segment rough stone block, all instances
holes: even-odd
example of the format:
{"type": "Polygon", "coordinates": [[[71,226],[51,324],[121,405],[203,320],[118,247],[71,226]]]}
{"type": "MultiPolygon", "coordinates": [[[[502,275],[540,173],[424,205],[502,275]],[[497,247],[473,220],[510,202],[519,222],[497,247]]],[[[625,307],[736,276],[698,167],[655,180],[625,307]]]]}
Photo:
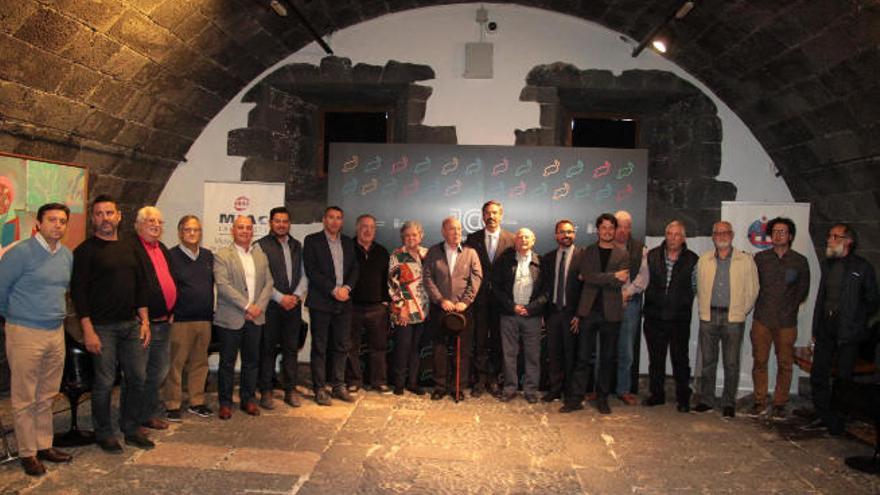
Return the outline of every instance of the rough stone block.
{"type": "Polygon", "coordinates": [[[99,110],[94,110],[76,129],[77,133],[88,138],[92,138],[102,142],[112,141],[117,136],[119,132],[125,124],[123,120],[113,117],[99,110]]]}
{"type": "MultiPolygon", "coordinates": [[[[832,101],[827,104],[804,116],[802,120],[815,136],[819,136],[849,129],[855,120],[854,116],[847,106],[840,101],[832,101]]],[[[859,103],[864,99],[860,97],[859,103]]]]}
{"type": "Polygon", "coordinates": [[[57,89],[57,91],[60,95],[79,100],[85,100],[98,85],[102,77],[99,73],[76,64],[72,64],[70,70],[57,89]]]}
{"type": "Polygon", "coordinates": [[[709,208],[720,208],[721,201],[733,201],[736,197],[736,187],[732,182],[720,181],[708,178],[692,178],[687,181],[685,196],[685,207],[698,209],[709,208]]]}
{"type": "Polygon", "coordinates": [[[57,52],[67,45],[74,34],[87,28],[79,26],[75,21],[47,8],[42,8],[35,11],[21,26],[15,33],[15,37],[51,52],[57,52]]]}
{"type": "Polygon", "coordinates": [[[421,100],[409,100],[406,104],[406,124],[421,124],[424,118],[426,110],[426,102],[421,100]]]}
{"type": "Polygon", "coordinates": [[[547,87],[531,86],[531,85],[523,88],[518,99],[521,101],[532,101],[540,103],[559,103],[559,96],[556,87],[547,87]]]}
{"type": "Polygon", "coordinates": [[[156,61],[164,61],[173,48],[179,43],[168,31],[159,27],[147,17],[132,11],[125,11],[110,29],[109,33],[136,51],[145,55],[156,61]]]}
{"type": "Polygon", "coordinates": [[[155,130],[150,136],[143,149],[147,153],[161,157],[179,160],[183,158],[192,144],[193,140],[174,134],[159,130],[155,130]]]}
{"type": "Polygon", "coordinates": [[[132,80],[146,66],[151,63],[149,59],[126,47],[123,47],[109,58],[102,68],[102,71],[118,79],[125,80],[132,80]]]}
{"type": "Polygon", "coordinates": [[[539,65],[530,70],[526,77],[526,84],[533,86],[581,87],[582,83],[581,72],[578,68],[571,64],[561,62],[557,62],[552,64],[539,65]]]}
{"type": "Polygon", "coordinates": [[[17,140],[15,147],[8,151],[18,154],[59,161],[70,162],[78,154],[79,146],[75,141],[71,140],[70,145],[62,144],[39,138],[30,139],[26,138],[17,140]]]}
{"type": "Polygon", "coordinates": [[[137,90],[129,85],[124,83],[118,82],[108,77],[104,77],[102,81],[99,85],[86,100],[86,102],[94,105],[113,115],[119,115],[123,108],[128,104],[128,100],[137,90]]]}
{"type": "Polygon", "coordinates": [[[271,131],[266,129],[248,128],[232,129],[228,134],[227,145],[227,154],[230,156],[261,156],[266,151],[271,149],[273,137],[271,131]]]}
{"type": "Polygon", "coordinates": [[[245,160],[241,170],[241,180],[250,181],[281,182],[287,182],[289,171],[288,163],[252,157],[245,160]]]}
{"type": "Polygon", "coordinates": [[[383,68],[379,66],[362,63],[359,63],[354,66],[352,80],[357,83],[379,83],[382,75],[383,68]]]}
{"type": "Polygon", "coordinates": [[[164,2],[167,3],[166,0],[129,0],[132,5],[137,9],[143,13],[148,14],[155,10],[158,6],[164,2]]]}
{"type": "Polygon", "coordinates": [[[90,174],[89,183],[89,197],[93,198],[97,195],[102,194],[107,194],[119,199],[127,182],[124,179],[106,174],[90,174]]]}
{"type": "Polygon", "coordinates": [[[116,143],[126,147],[137,148],[141,147],[148,141],[151,131],[149,128],[133,122],[126,122],[125,126],[124,126],[113,140],[116,143]]]}
{"type": "Polygon", "coordinates": [[[436,144],[457,144],[457,139],[456,128],[453,126],[437,126],[409,125],[407,128],[406,143],[413,143],[436,144]]]}
{"type": "Polygon", "coordinates": [[[542,104],[540,107],[540,112],[539,125],[545,129],[558,127],[560,123],[559,120],[559,105],[553,104],[542,104]]]}
{"type": "Polygon", "coordinates": [[[381,79],[382,83],[410,83],[418,81],[434,79],[436,77],[434,71],[430,66],[419,64],[400,62],[391,59],[384,67],[381,79]]]}
{"type": "Polygon", "coordinates": [[[334,82],[349,82],[353,80],[352,67],[351,60],[347,58],[334,56],[329,56],[321,59],[320,64],[320,76],[322,80],[334,82]]]}
{"type": "Polygon", "coordinates": [[[4,34],[0,34],[0,60],[4,61],[0,66],[0,77],[37,89],[49,92],[55,91],[59,84],[68,74],[71,69],[71,64],[59,57],[39,49],[17,38],[4,34]],[[45,70],[52,66],[55,70],[45,70]]]}
{"type": "Polygon", "coordinates": [[[0,2],[0,25],[3,32],[13,33],[17,31],[25,21],[29,18],[39,9],[40,5],[35,1],[10,1],[8,2],[0,2]]]}
{"type": "Polygon", "coordinates": [[[83,148],[78,151],[72,162],[78,164],[87,166],[92,174],[108,174],[113,168],[118,159],[115,155],[91,149],[87,149],[83,148]]]}
{"type": "Polygon", "coordinates": [[[81,20],[91,27],[99,31],[106,31],[121,14],[125,10],[125,6],[118,0],[87,1],[77,0],[56,0],[55,5],[64,12],[81,20]]]}

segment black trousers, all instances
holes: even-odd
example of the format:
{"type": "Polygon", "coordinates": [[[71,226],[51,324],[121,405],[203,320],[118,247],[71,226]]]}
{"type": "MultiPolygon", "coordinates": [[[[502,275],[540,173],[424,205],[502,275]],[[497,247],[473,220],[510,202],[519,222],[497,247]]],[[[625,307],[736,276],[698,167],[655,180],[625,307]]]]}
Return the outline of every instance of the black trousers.
{"type": "Polygon", "coordinates": [[[297,382],[297,366],[298,349],[302,318],[301,305],[288,312],[275,302],[270,302],[266,311],[266,319],[262,332],[260,352],[259,388],[262,393],[271,393],[273,386],[273,380],[275,372],[276,354],[277,347],[281,345],[281,373],[282,381],[285,392],[293,391],[297,382]]]}
{"type": "MultiPolygon", "coordinates": [[[[598,315],[591,315],[581,319],[579,333],[583,333],[587,341],[585,345],[587,357],[591,356],[595,353],[598,338],[598,358],[597,362],[598,368],[595,391],[599,399],[604,399],[612,392],[612,385],[616,371],[616,359],[620,322],[606,322],[603,317],[598,315]]],[[[593,373],[593,369],[587,369],[587,377],[593,373]]]]}
{"type": "MultiPolygon", "coordinates": [[[[500,318],[492,303],[488,302],[484,304],[474,304],[472,308],[474,338],[474,366],[472,383],[486,386],[490,383],[498,384],[502,367],[502,356],[500,332],[500,318]]],[[[468,380],[462,379],[463,387],[467,384],[468,380]]]]}
{"type": "Polygon", "coordinates": [[[351,307],[349,306],[338,313],[327,312],[311,309],[310,313],[312,332],[311,351],[310,355],[313,386],[314,390],[322,389],[328,382],[334,388],[344,387],[344,378],[346,358],[350,347],[351,307]],[[328,356],[330,366],[328,367],[328,356]]]}
{"type": "MultiPolygon", "coordinates": [[[[432,305],[430,312],[430,319],[434,341],[433,349],[434,359],[434,377],[435,387],[440,391],[454,390],[456,373],[456,337],[443,330],[440,324],[444,312],[439,305],[432,305]]],[[[471,358],[471,350],[474,325],[471,308],[467,309],[464,314],[467,321],[466,326],[459,335],[461,339],[460,346],[460,377],[462,391],[467,385],[467,379],[471,358]]]]}
{"type": "Polygon", "coordinates": [[[381,303],[371,304],[355,305],[353,310],[351,319],[350,346],[347,363],[347,383],[359,386],[364,385],[363,367],[360,357],[363,337],[366,333],[369,358],[370,384],[375,387],[386,384],[389,323],[387,307],[381,303]]]}
{"type": "Polygon", "coordinates": [[[242,406],[254,400],[259,364],[260,343],[262,327],[247,320],[241,329],[229,329],[218,327],[218,334],[221,344],[220,357],[218,373],[218,398],[221,406],[232,406],[234,383],[234,368],[239,351],[241,355],[240,388],[239,393],[242,406]]]}
{"type": "Polygon", "coordinates": [[[418,384],[420,361],[420,342],[424,324],[418,323],[395,328],[396,338],[394,352],[394,365],[395,369],[394,378],[394,383],[395,387],[403,387],[416,388],[418,384]]]}
{"type": "Polygon", "coordinates": [[[547,371],[547,388],[549,393],[567,393],[566,381],[570,376],[574,362],[574,352],[568,352],[569,349],[575,347],[577,342],[577,336],[570,332],[570,322],[573,316],[572,312],[551,309],[545,317],[545,323],[547,338],[547,354],[545,367],[547,371]]]}
{"type": "Polygon", "coordinates": [[[854,372],[855,364],[858,354],[858,343],[840,344],[837,339],[837,323],[833,317],[823,321],[821,331],[816,335],[810,379],[812,398],[815,409],[818,415],[826,424],[831,425],[836,422],[836,416],[831,406],[833,389],[832,382],[833,378],[844,379],[851,379],[854,372]]]}
{"type": "Polygon", "coordinates": [[[645,318],[644,323],[644,331],[649,357],[649,389],[652,397],[665,401],[665,389],[667,349],[671,358],[676,389],[676,400],[678,404],[688,404],[691,396],[691,390],[689,384],[691,370],[689,364],[689,351],[688,347],[690,331],[690,321],[669,321],[650,319],[645,318]]]}

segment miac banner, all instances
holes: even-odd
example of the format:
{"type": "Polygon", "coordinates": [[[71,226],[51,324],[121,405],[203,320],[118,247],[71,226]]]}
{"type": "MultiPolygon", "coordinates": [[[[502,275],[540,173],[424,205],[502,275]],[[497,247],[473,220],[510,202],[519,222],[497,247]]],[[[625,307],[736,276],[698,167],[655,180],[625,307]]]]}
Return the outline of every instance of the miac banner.
{"type": "Polygon", "coordinates": [[[269,233],[269,212],[271,208],[284,204],[285,185],[281,183],[241,182],[206,182],[204,184],[203,233],[203,245],[214,251],[232,242],[231,230],[234,219],[240,215],[251,216],[254,220],[254,241],[269,233]]]}
{"type": "MultiPolygon", "coordinates": [[[[768,249],[772,249],[771,236],[766,230],[766,225],[769,220],[779,216],[791,219],[796,227],[796,235],[791,248],[808,258],[811,274],[811,285],[807,300],[801,306],[798,319],[798,337],[796,345],[806,345],[810,340],[813,308],[820,276],[819,263],[809,233],[810,203],[721,202],[721,218],[731,223],[734,231],[733,247],[753,254],[768,249]]],[[[740,377],[740,389],[752,390],[752,346],[749,338],[752,318],[750,313],[746,322],[741,358],[740,377]]],[[[771,351],[769,370],[771,394],[775,384],[776,368],[775,353],[771,351]]],[[[797,391],[797,369],[795,369],[792,382],[792,391],[797,391]]],[[[717,386],[721,386],[723,374],[719,371],[717,386]]]]}

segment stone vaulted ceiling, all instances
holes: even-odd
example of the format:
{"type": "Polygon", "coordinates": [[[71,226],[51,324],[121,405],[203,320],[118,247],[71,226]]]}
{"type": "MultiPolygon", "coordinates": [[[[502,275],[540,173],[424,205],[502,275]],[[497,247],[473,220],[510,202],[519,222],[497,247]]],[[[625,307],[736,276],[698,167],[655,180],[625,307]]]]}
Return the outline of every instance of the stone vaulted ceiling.
{"type": "MultiPolygon", "coordinates": [[[[284,19],[274,14],[265,0],[0,0],[0,149],[48,158],[86,163],[91,166],[91,189],[115,193],[131,206],[155,201],[169,176],[208,122],[242,87],[267,68],[313,40],[292,15],[284,19]]],[[[832,220],[852,221],[860,230],[863,253],[880,263],[880,197],[880,6],[876,0],[700,0],[685,20],[669,26],[674,43],[667,57],[701,80],[741,117],[766,149],[797,200],[813,203],[811,233],[819,241],[832,220]]],[[[669,14],[681,0],[524,0],[512,3],[578,16],[639,40],[669,14]]],[[[390,13],[427,6],[465,2],[442,0],[298,0],[294,1],[322,35],[390,13]]]]}

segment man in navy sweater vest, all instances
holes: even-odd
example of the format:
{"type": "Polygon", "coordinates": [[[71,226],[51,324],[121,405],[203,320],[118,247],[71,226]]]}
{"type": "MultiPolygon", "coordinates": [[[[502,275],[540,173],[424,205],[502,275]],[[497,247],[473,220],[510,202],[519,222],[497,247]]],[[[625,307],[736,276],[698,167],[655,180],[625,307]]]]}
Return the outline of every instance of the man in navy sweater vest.
{"type": "Polygon", "coordinates": [[[63,320],[66,314],[66,293],[70,280],[72,265],[72,253],[59,242],[66,232],[70,209],[63,204],[51,203],[40,207],[37,213],[38,232],[31,238],[16,245],[0,260],[0,312],[6,320],[6,347],[11,373],[11,397],[16,437],[22,466],[27,475],[38,476],[45,474],[46,470],[41,461],[68,462],[73,456],[52,447],[53,439],[52,405],[62,378],[65,350],[63,320]]]}
{"type": "Polygon", "coordinates": [[[178,223],[178,235],[181,243],[169,251],[169,262],[177,284],[178,296],[170,332],[171,365],[162,388],[162,394],[167,412],[166,419],[175,422],[181,422],[182,378],[184,371],[187,377],[186,391],[189,398],[188,412],[206,418],[212,415],[212,410],[206,406],[204,389],[208,371],[208,349],[211,339],[214,300],[213,253],[208,249],[200,246],[202,230],[199,218],[193,215],[184,215],[178,223]]]}

